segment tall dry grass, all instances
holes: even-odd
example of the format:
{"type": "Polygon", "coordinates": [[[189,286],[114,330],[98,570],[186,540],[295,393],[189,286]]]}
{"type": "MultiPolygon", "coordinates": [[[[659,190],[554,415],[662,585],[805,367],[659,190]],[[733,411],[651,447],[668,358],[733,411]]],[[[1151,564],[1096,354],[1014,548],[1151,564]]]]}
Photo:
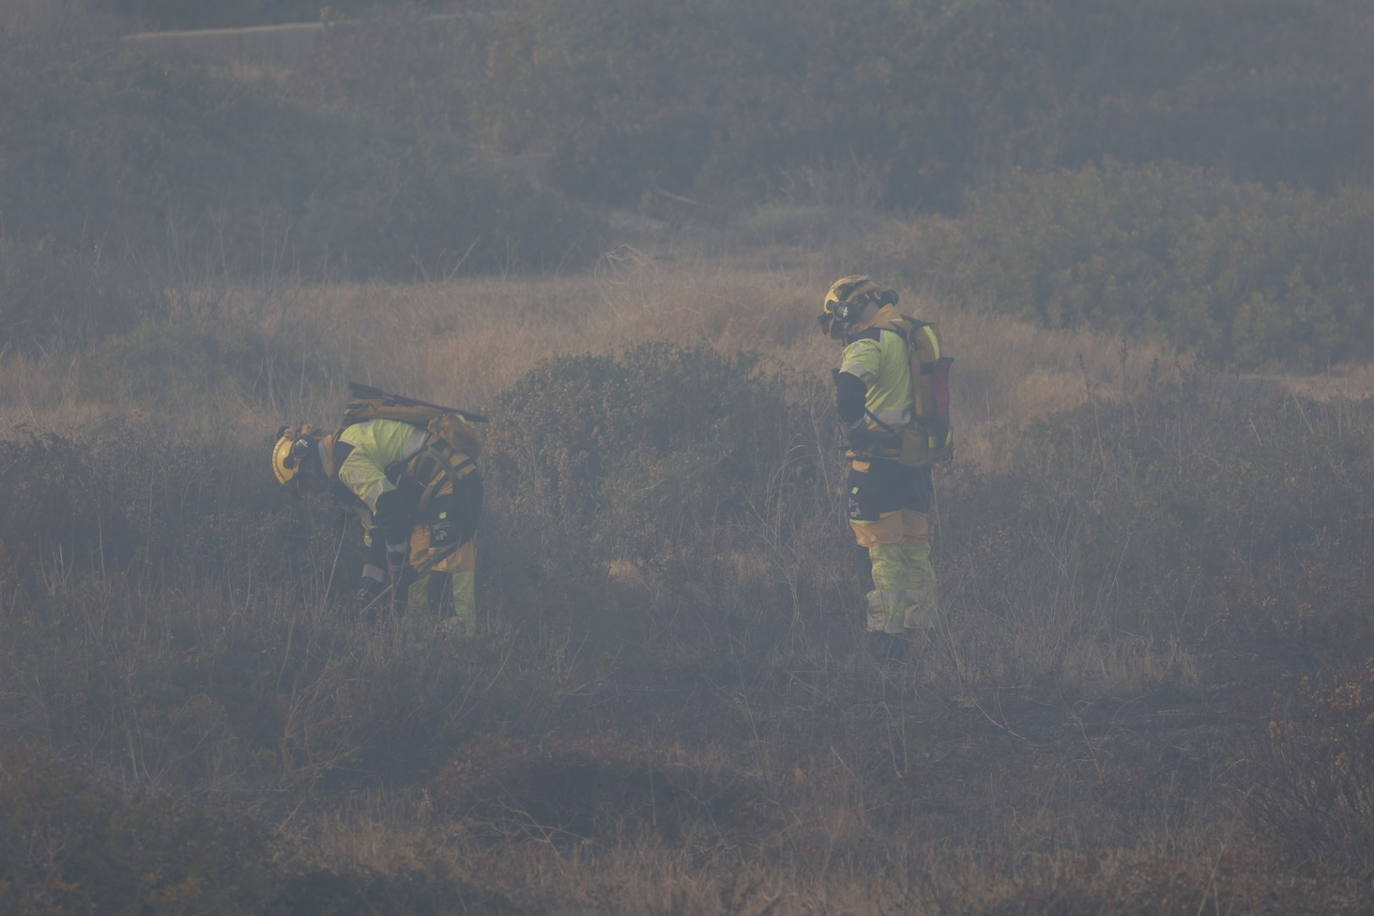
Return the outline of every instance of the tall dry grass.
{"type": "MultiPolygon", "coordinates": [[[[1044,330],[907,296],[904,309],[940,324],[954,367],[961,460],[940,476],[947,507],[937,548],[947,616],[918,664],[883,669],[852,649],[861,594],[849,571],[827,375],[839,348],[814,330],[818,298],[835,276],[864,268],[804,258],[754,264],[622,248],[584,275],[399,285],[277,286],[180,290],[154,328],[88,348],[0,358],[0,406],[5,422],[105,441],[97,455],[66,449],[83,502],[71,516],[122,519],[120,531],[81,530],[26,595],[0,572],[0,624],[14,641],[0,648],[5,733],[46,741],[133,791],[182,793],[210,807],[244,806],[292,850],[286,858],[344,875],[441,877],[516,912],[690,913],[1248,911],[1273,900],[1294,910],[1335,897],[1278,876],[1291,855],[1248,828],[1238,795],[1251,773],[1233,704],[1263,702],[1231,684],[1288,658],[1269,648],[1286,637],[1347,663],[1364,642],[1348,611],[1368,582],[1326,574],[1362,547],[1358,445],[1369,422],[1359,405],[1288,403],[1248,380],[1200,380],[1188,360],[1134,340],[1044,330]],[[621,357],[649,338],[759,355],[764,369],[792,376],[800,423],[770,460],[734,516],[692,504],[646,528],[642,492],[615,492],[612,549],[636,548],[599,569],[585,562],[584,522],[493,486],[485,611],[499,622],[481,644],[451,648],[422,620],[371,629],[330,610],[327,581],[339,541],[331,528],[308,537],[278,504],[266,467],[267,435],[284,419],[333,420],[350,377],[463,407],[494,405],[543,360],[580,353],[621,357]]],[[[36,479],[26,506],[57,506],[64,481],[36,479]]],[[[643,464],[670,493],[702,494],[661,466],[643,464]]],[[[1303,800],[1283,796],[1264,809],[1270,819],[1303,800]]],[[[1333,769],[1327,795],[1346,797],[1333,769]]]]}
{"type": "MultiPolygon", "coordinates": [[[[336,374],[322,387],[299,366],[265,356],[263,371],[271,375],[265,399],[248,398],[231,386],[169,392],[169,398],[189,407],[188,417],[207,414],[245,428],[271,425],[283,412],[329,422],[337,411],[343,375],[437,400],[470,406],[486,403],[543,360],[577,354],[614,355],[650,338],[761,355],[769,367],[800,377],[825,377],[838,359],[838,345],[815,330],[820,298],[833,278],[864,265],[721,266],[701,256],[663,259],[629,247],[607,254],[592,273],[571,276],[478,278],[436,283],[213,288],[179,296],[198,300],[214,322],[251,328],[269,341],[288,340],[336,374]],[[276,414],[264,413],[260,401],[267,400],[276,414]]],[[[1113,399],[1150,374],[1172,378],[1191,361],[1156,344],[1088,331],[1049,331],[1010,317],[954,311],[908,292],[900,306],[905,312],[937,323],[955,363],[955,412],[961,456],[993,469],[1005,461],[992,432],[1077,407],[1092,397],[1113,399]]],[[[107,412],[129,409],[82,380],[89,353],[56,351],[41,357],[7,353],[0,362],[0,424],[59,430],[80,429],[107,412]]]]}
{"type": "MultiPolygon", "coordinates": [[[[798,377],[825,378],[838,359],[838,345],[817,333],[815,320],[824,291],[837,275],[863,270],[863,265],[722,266],[701,256],[661,258],[627,246],[604,256],[594,272],[562,277],[477,278],[425,284],[361,284],[225,291],[225,313],[251,322],[267,336],[296,340],[344,373],[365,381],[444,402],[472,406],[486,403],[543,360],[577,354],[616,355],[649,338],[760,355],[768,367],[798,377]]],[[[961,457],[993,470],[1005,464],[996,431],[1080,406],[1092,398],[1117,399],[1147,377],[1173,378],[1192,361],[1156,344],[1088,331],[1050,331],[1013,318],[956,311],[907,293],[900,308],[939,326],[949,354],[955,356],[955,412],[961,457]]],[[[32,422],[39,412],[81,415],[70,374],[56,377],[19,358],[0,363],[0,381],[12,382],[6,410],[11,418],[32,422]]],[[[333,417],[340,394],[338,384],[314,390],[291,385],[290,366],[283,366],[277,407],[325,421],[333,417]]],[[[268,424],[273,420],[233,403],[226,405],[240,421],[268,424]]]]}

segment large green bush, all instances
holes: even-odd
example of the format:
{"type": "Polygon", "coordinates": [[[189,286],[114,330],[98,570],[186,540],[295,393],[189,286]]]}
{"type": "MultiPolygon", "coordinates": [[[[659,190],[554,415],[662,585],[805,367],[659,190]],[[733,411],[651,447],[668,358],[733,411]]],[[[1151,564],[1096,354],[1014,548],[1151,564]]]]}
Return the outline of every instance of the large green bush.
{"type": "Polygon", "coordinates": [[[687,524],[689,538],[705,526],[737,516],[759,468],[776,455],[776,437],[787,408],[779,390],[754,376],[754,363],[748,358],[721,356],[708,349],[682,349],[664,342],[647,342],[619,358],[586,356],[557,359],[531,372],[498,400],[492,411],[500,419],[490,448],[496,455],[494,484],[513,488],[521,504],[552,515],[609,549],[624,549],[636,554],[672,544],[674,531],[687,524]]]}
{"type": "Polygon", "coordinates": [[[493,510],[487,542],[495,556],[487,571],[515,614],[537,611],[534,628],[555,621],[614,658],[628,645],[638,646],[624,663],[652,681],[678,669],[689,680],[697,664],[730,669],[741,651],[760,658],[810,627],[831,625],[815,616],[816,607],[837,606],[837,573],[833,565],[795,567],[800,556],[842,555],[848,561],[847,533],[837,520],[836,493],[822,484],[839,460],[832,423],[815,425],[803,397],[749,358],[653,340],[616,357],[567,357],[546,362],[521,379],[487,408],[493,419],[483,463],[493,510]]]}

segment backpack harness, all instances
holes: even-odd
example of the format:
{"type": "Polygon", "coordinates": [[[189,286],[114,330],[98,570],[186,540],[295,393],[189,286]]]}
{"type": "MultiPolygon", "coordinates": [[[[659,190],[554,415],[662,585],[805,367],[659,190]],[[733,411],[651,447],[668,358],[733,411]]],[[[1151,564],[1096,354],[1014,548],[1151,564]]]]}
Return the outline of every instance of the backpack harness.
{"type": "Polygon", "coordinates": [[[865,406],[865,416],[891,437],[890,445],[884,451],[897,453],[880,457],[894,457],[899,463],[914,466],[927,466],[953,460],[952,425],[950,415],[949,377],[953,358],[941,355],[933,333],[922,333],[926,327],[933,327],[933,323],[902,315],[896,323],[900,327],[869,327],[859,334],[877,340],[883,331],[900,334],[906,344],[909,362],[913,405],[912,421],[899,429],[881,420],[865,406]]]}

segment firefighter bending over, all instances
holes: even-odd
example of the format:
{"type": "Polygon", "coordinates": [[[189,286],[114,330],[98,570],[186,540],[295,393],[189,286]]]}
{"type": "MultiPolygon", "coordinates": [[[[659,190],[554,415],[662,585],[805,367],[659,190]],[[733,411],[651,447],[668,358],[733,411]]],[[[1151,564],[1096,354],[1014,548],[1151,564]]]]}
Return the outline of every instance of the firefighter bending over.
{"type": "Polygon", "coordinates": [[[850,466],[847,482],[847,515],[858,544],[867,593],[866,631],[870,649],[881,658],[900,658],[911,635],[927,636],[937,623],[938,604],[935,572],[931,564],[929,514],[934,498],[932,466],[953,456],[948,407],[948,358],[943,356],[934,325],[899,314],[897,293],[859,275],[838,279],[827,292],[819,319],[824,333],[845,343],[840,367],[833,371],[838,413],[843,427],[850,466]]]}
{"type": "Polygon", "coordinates": [[[435,610],[451,602],[454,625],[462,634],[474,631],[476,623],[475,573],[476,569],[475,535],[482,508],[482,483],[476,462],[480,447],[469,421],[484,418],[355,384],[342,427],[332,432],[304,425],[281,427],[272,454],[273,471],[280,484],[302,491],[330,492],[359,513],[365,554],[358,589],[358,605],[372,613],[382,609],[435,610]]]}

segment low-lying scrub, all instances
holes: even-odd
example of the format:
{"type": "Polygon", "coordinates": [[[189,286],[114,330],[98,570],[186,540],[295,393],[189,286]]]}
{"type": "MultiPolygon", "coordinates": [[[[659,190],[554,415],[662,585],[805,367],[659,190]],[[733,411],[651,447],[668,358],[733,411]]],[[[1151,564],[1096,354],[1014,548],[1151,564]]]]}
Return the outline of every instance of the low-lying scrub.
{"type": "Polygon", "coordinates": [[[43,750],[7,749],[0,759],[0,904],[10,913],[97,912],[116,914],[231,913],[288,914],[306,912],[359,914],[383,911],[433,915],[471,910],[489,913],[514,912],[513,905],[502,897],[435,874],[383,874],[367,869],[333,870],[290,855],[285,846],[256,819],[241,813],[214,809],[164,796],[133,795],[83,772],[79,766],[43,750]]]}
{"type": "MultiPolygon", "coordinates": [[[[742,315],[738,276],[707,277],[682,290],[667,276],[628,275],[537,302],[521,339],[583,343],[576,329],[653,326],[665,304],[702,303],[683,333],[745,320],[773,356],[659,341],[544,360],[472,407],[485,413],[489,514],[480,538],[483,635],[457,644],[424,616],[379,623],[354,618],[335,600],[351,573],[344,518],[322,501],[283,502],[265,467],[272,405],[283,389],[253,383],[263,364],[318,366],[285,400],[308,421],[329,422],[341,357],[371,363],[346,335],[310,355],[313,326],[362,308],[367,289],[274,311],[244,299],[213,332],[185,313],[85,352],[78,385],[114,353],[177,395],[130,382],[108,400],[145,405],[64,434],[13,435],[0,444],[0,481],[19,510],[0,519],[0,741],[52,751],[121,787],[109,804],[173,795],[280,835],[273,863],[310,862],[313,877],[269,871],[263,901],[396,891],[418,913],[440,892],[524,912],[565,911],[569,903],[612,912],[830,908],[992,912],[1058,908],[1248,906],[1268,893],[1301,909],[1358,901],[1364,770],[1340,762],[1358,754],[1360,702],[1321,686],[1328,665],[1351,671],[1374,653],[1362,560],[1371,546],[1366,490],[1374,432],[1369,402],[1300,399],[1278,383],[1156,366],[1134,353],[1090,354],[1073,371],[1076,393],[1029,392],[972,414],[973,456],[939,471],[936,560],[942,581],[942,625],[904,664],[876,664],[857,641],[862,601],[842,511],[843,467],[821,364],[834,351],[778,327],[809,314],[771,287],[742,315]],[[1273,844],[1281,823],[1301,826],[1302,842],[1273,844]],[[1324,871],[1321,886],[1300,881],[1297,863],[1324,871]],[[217,424],[197,414],[199,403],[225,406],[217,424]]],[[[401,350],[416,325],[438,329],[419,360],[491,342],[478,315],[445,307],[470,295],[396,291],[375,347],[401,350]]],[[[997,392],[1001,379],[1070,345],[1015,325],[958,349],[970,405],[997,392]]],[[[473,290],[503,297],[518,315],[517,288],[482,284],[473,290]]]]}

